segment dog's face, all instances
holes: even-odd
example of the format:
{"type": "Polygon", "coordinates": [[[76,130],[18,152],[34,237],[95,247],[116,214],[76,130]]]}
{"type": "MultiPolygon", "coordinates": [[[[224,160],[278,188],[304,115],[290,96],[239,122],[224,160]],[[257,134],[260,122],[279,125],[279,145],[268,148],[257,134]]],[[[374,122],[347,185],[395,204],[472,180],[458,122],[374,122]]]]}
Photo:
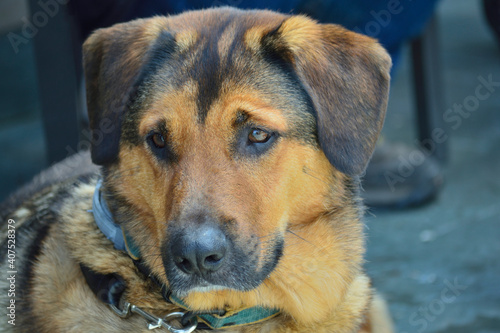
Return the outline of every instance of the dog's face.
{"type": "Polygon", "coordinates": [[[361,261],[362,243],[355,195],[350,187],[352,177],[362,172],[370,156],[383,120],[387,98],[389,59],[385,52],[371,39],[354,34],[334,25],[320,25],[305,17],[291,17],[265,11],[242,11],[227,8],[182,14],[176,17],[141,20],[98,31],[83,45],[90,121],[95,140],[92,152],[94,162],[103,166],[108,198],[115,218],[134,240],[151,271],[194,308],[233,307],[260,305],[285,308],[290,305],[286,295],[302,281],[321,290],[325,278],[339,276],[339,288],[351,278],[361,261]],[[293,268],[304,259],[322,270],[320,282],[303,269],[293,268]],[[330,221],[334,212],[342,213],[336,226],[330,221]]]}

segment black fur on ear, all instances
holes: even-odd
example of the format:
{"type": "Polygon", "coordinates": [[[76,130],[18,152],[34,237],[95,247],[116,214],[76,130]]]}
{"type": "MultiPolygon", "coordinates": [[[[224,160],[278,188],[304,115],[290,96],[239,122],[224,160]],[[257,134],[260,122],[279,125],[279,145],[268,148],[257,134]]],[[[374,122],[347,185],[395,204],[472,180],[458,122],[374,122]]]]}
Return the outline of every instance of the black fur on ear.
{"type": "Polygon", "coordinates": [[[273,45],[275,52],[280,53],[283,59],[291,63],[313,103],[315,109],[317,121],[318,140],[322,149],[332,165],[345,174],[356,175],[363,173],[372,154],[385,117],[389,89],[391,60],[386,51],[373,39],[347,30],[338,25],[328,24],[320,24],[304,16],[292,16],[281,23],[279,27],[270,32],[261,39],[264,46],[273,45]]]}
{"type": "Polygon", "coordinates": [[[94,163],[100,165],[105,165],[115,162],[118,157],[121,133],[122,119],[133,101],[142,77],[158,65],[155,61],[159,47],[163,53],[172,52],[175,42],[173,36],[166,31],[162,20],[158,19],[138,20],[113,26],[113,27],[97,30],[86,40],[83,46],[83,59],[86,88],[88,113],[92,135],[91,156],[94,163]]]}

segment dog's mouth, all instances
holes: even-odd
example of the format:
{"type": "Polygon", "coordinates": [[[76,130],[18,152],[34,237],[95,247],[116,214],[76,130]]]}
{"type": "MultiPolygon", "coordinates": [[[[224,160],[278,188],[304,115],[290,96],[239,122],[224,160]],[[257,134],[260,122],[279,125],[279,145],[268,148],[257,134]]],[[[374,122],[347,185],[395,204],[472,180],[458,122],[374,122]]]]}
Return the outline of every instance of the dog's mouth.
{"type": "Polygon", "coordinates": [[[238,290],[240,289],[225,285],[214,284],[205,280],[202,278],[197,278],[195,277],[180,279],[178,277],[171,280],[169,277],[169,288],[173,294],[179,297],[185,297],[192,293],[208,293],[230,289],[234,289],[238,290]]]}
{"type": "Polygon", "coordinates": [[[188,292],[198,292],[203,293],[217,291],[228,289],[230,289],[226,287],[217,285],[212,285],[208,283],[206,283],[206,285],[193,288],[188,292]]]}
{"type": "Polygon", "coordinates": [[[203,225],[197,227],[195,231],[185,232],[186,228],[179,232],[175,232],[170,235],[171,241],[164,244],[162,259],[170,289],[175,294],[181,297],[193,292],[210,292],[231,289],[241,291],[247,291],[258,287],[273,271],[282,255],[284,242],[282,237],[275,237],[273,241],[266,240],[265,245],[260,242],[257,236],[241,242],[233,236],[227,235],[215,225],[203,225]]]}

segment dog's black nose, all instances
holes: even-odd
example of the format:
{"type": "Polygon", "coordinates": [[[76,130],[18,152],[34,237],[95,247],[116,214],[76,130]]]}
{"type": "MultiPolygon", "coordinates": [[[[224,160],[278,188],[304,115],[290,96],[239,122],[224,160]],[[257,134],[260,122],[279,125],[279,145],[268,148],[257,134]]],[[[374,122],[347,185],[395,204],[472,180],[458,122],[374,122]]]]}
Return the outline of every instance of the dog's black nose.
{"type": "Polygon", "coordinates": [[[223,232],[216,225],[208,224],[203,224],[194,229],[190,228],[175,236],[171,244],[171,252],[176,266],[186,274],[204,274],[217,271],[222,265],[228,251],[228,242],[223,232]]]}

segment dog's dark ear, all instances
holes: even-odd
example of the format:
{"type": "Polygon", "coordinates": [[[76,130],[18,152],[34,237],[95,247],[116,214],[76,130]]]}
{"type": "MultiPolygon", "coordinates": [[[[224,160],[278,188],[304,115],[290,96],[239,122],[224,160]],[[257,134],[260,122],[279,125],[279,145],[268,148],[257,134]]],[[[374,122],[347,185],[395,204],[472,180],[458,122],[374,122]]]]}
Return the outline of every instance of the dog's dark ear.
{"type": "Polygon", "coordinates": [[[94,163],[100,165],[106,165],[116,160],[118,156],[122,119],[132,95],[135,93],[136,85],[143,67],[149,56],[152,46],[164,28],[159,20],[153,19],[149,20],[139,20],[123,24],[119,24],[109,28],[97,30],[83,43],[83,58],[86,87],[88,113],[92,135],[91,156],[94,163]]]}
{"type": "Polygon", "coordinates": [[[351,32],[337,25],[327,24],[319,24],[305,16],[293,16],[283,21],[278,28],[264,35],[262,42],[264,47],[272,48],[284,59],[292,64],[306,90],[310,96],[317,114],[317,127],[320,146],[332,165],[342,172],[351,175],[359,174],[364,171],[374,149],[378,136],[383,124],[387,103],[389,87],[391,59],[385,50],[374,39],[351,32]]]}

